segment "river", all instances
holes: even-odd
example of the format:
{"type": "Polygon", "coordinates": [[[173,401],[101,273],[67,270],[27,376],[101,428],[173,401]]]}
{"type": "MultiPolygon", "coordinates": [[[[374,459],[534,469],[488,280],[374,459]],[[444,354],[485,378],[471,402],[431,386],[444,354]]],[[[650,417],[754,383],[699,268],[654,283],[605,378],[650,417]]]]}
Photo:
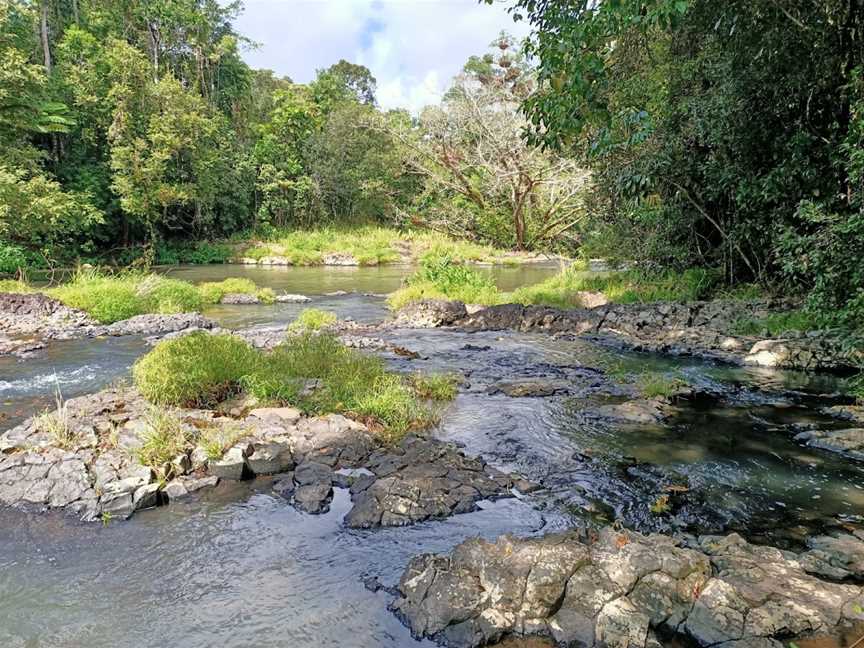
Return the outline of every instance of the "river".
{"type": "MultiPolygon", "coordinates": [[[[495,466],[544,483],[548,488],[532,495],[482,504],[479,511],[404,528],[356,532],[340,524],[350,505],[347,492],[338,489],[330,511],[318,517],[300,513],[271,492],[269,479],[221,485],[201,496],[139,513],[126,522],[86,525],[59,514],[31,515],[0,509],[0,647],[172,647],[422,647],[387,609],[390,595],[364,586],[370,578],[392,586],[413,554],[446,551],[470,535],[537,534],[589,521],[610,523],[619,520],[641,529],[672,530],[679,524],[701,530],[738,530],[752,539],[793,546],[813,532],[839,524],[859,524],[864,507],[864,468],[841,457],[799,446],[788,432],[789,424],[838,425],[817,411],[818,395],[837,391],[839,384],[833,377],[718,366],[699,361],[623,352],[584,341],[511,333],[461,333],[438,330],[395,330],[383,336],[418,353],[420,358],[387,357],[397,370],[460,370],[468,379],[433,434],[483,456],[495,466]],[[590,415],[595,406],[623,400],[611,382],[600,380],[594,368],[614,366],[623,372],[650,369],[676,372],[709,397],[680,404],[669,421],[651,425],[623,425],[590,415]],[[516,378],[566,381],[569,393],[549,398],[513,398],[495,392],[496,383],[516,378]],[[677,520],[660,520],[648,511],[661,482],[687,482],[688,500],[677,520]]],[[[230,327],[289,322],[305,307],[326,308],[345,318],[372,323],[388,315],[382,294],[397,288],[410,268],[247,268],[240,265],[168,268],[169,275],[195,282],[242,276],[275,290],[309,295],[310,304],[217,307],[207,314],[230,327]]],[[[126,378],[132,362],[148,348],[141,338],[114,338],[57,342],[44,355],[24,361],[0,358],[0,396],[4,428],[47,405],[56,384],[67,398],[126,378]]],[[[554,266],[488,269],[503,290],[539,280],[558,270],[554,266]]]]}

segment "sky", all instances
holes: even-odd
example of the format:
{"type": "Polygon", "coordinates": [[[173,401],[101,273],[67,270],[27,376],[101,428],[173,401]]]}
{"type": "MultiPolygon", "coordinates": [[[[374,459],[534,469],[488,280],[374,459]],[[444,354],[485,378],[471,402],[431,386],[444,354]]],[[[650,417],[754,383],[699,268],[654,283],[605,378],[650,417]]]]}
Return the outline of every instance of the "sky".
{"type": "Polygon", "coordinates": [[[378,81],[377,99],[383,109],[401,107],[416,112],[426,105],[438,102],[452,77],[456,75],[471,54],[482,54],[502,29],[520,38],[528,34],[526,23],[514,23],[507,12],[508,3],[497,0],[494,5],[481,4],[476,0],[244,0],[245,10],[234,24],[239,32],[259,45],[257,49],[245,51],[244,58],[252,67],[273,69],[277,74],[290,76],[295,82],[304,83],[313,79],[317,69],[325,68],[341,59],[367,66],[378,81]]]}

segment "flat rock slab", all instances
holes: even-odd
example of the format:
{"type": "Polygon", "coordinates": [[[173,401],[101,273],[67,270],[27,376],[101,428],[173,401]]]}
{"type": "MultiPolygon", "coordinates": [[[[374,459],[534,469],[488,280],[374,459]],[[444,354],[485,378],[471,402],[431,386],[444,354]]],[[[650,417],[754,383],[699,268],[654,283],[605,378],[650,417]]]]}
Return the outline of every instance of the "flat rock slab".
{"type": "Polygon", "coordinates": [[[433,518],[439,518],[475,510],[479,500],[508,496],[513,483],[509,477],[487,465],[480,459],[467,457],[451,445],[432,440],[409,437],[400,447],[374,452],[363,466],[373,474],[355,481],[351,488],[351,495],[355,505],[345,518],[346,525],[354,528],[369,528],[383,526],[402,526],[433,518]]]}
{"type": "Polygon", "coordinates": [[[412,560],[401,578],[398,596],[392,607],[418,637],[430,637],[450,647],[471,648],[496,642],[506,636],[538,635],[551,638],[560,645],[638,647],[658,646],[654,631],[686,634],[700,645],[781,648],[790,637],[836,630],[840,625],[864,619],[860,606],[862,593],[860,587],[826,582],[806,573],[795,555],[749,544],[736,535],[702,538],[699,545],[687,549],[665,535],[648,536],[606,528],[588,541],[574,532],[524,539],[503,536],[494,543],[475,538],[462,543],[448,555],[421,555],[412,560]]]}

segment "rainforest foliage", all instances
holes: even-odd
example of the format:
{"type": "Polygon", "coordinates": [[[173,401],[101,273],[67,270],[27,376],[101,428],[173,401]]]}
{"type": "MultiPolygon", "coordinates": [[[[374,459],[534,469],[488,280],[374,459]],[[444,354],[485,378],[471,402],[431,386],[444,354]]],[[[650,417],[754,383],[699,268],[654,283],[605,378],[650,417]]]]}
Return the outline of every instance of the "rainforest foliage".
{"type": "Polygon", "coordinates": [[[864,271],[860,262],[864,242],[864,3],[853,0],[516,0],[511,10],[534,27],[527,50],[538,66],[537,89],[524,104],[532,141],[579,158],[592,171],[593,187],[585,244],[595,253],[640,262],[647,267],[723,267],[728,282],[757,280],[809,291],[811,308],[842,313],[859,324],[864,308],[864,271]]]}
{"type": "Polygon", "coordinates": [[[251,70],[240,54],[249,44],[232,26],[241,3],[210,0],[0,0],[0,272],[12,272],[18,267],[82,261],[127,261],[144,248],[164,258],[224,258],[214,247],[164,246],[166,241],[218,240],[239,232],[302,229],[355,222],[426,226],[503,246],[536,247],[572,227],[579,204],[559,187],[577,175],[572,162],[523,142],[518,104],[528,95],[531,72],[523,62],[515,75],[516,44],[503,37],[492,55],[471,58],[459,83],[473,94],[453,89],[446,101],[460,116],[449,122],[438,112],[414,119],[405,111],[380,111],[376,104],[376,80],[367,68],[343,60],[318,72],[313,82],[300,85],[266,70],[251,70]],[[502,143],[529,175],[513,199],[507,158],[488,164],[478,154],[502,143]],[[508,120],[492,134],[480,131],[479,121],[495,122],[499,114],[508,120]],[[455,127],[459,141],[442,145],[455,127]]]}

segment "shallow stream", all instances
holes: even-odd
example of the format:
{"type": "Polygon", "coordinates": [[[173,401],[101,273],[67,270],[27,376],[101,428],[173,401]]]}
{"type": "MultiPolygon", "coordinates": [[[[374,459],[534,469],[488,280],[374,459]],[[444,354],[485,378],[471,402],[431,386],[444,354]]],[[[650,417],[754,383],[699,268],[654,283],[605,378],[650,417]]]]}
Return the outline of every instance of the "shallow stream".
{"type": "MultiPolygon", "coordinates": [[[[421,355],[416,360],[390,355],[387,360],[399,371],[459,371],[467,380],[433,433],[485,458],[501,469],[517,472],[547,487],[532,495],[483,504],[480,511],[405,528],[355,532],[340,525],[349,507],[348,492],[338,490],[330,511],[318,517],[300,513],[270,491],[268,479],[222,485],[200,497],[139,513],[127,522],[85,525],[59,514],[36,516],[0,509],[0,647],[212,646],[373,647],[421,646],[387,609],[390,594],[365,587],[370,578],[392,586],[413,554],[446,551],[470,535],[534,534],[581,523],[622,521],[641,530],[738,531],[754,539],[795,546],[812,533],[837,524],[858,524],[864,511],[864,468],[836,455],[803,447],[793,440],[792,424],[840,425],[818,412],[818,404],[831,404],[839,384],[830,377],[724,367],[697,361],[623,352],[586,341],[507,333],[461,333],[438,330],[384,332],[382,336],[421,355]],[[597,414],[598,408],[634,399],[633,387],[620,377],[647,369],[683,376],[699,396],[678,402],[665,423],[629,424],[597,414]],[[498,384],[518,379],[566,385],[565,392],[548,398],[510,397],[498,392],[498,384]],[[673,515],[655,515],[649,507],[672,486],[680,489],[673,515]]],[[[196,282],[243,275],[275,290],[309,295],[310,304],[218,307],[208,314],[229,327],[288,322],[308,305],[335,311],[341,317],[370,323],[387,317],[383,294],[398,287],[409,268],[246,268],[239,266],[172,268],[170,275],[196,282]]],[[[66,399],[126,378],[131,363],[148,348],[141,338],[114,338],[53,343],[45,354],[29,360],[0,359],[0,429],[50,404],[57,385],[66,399]]],[[[530,267],[489,270],[503,289],[540,280],[556,268],[530,267]]]]}

